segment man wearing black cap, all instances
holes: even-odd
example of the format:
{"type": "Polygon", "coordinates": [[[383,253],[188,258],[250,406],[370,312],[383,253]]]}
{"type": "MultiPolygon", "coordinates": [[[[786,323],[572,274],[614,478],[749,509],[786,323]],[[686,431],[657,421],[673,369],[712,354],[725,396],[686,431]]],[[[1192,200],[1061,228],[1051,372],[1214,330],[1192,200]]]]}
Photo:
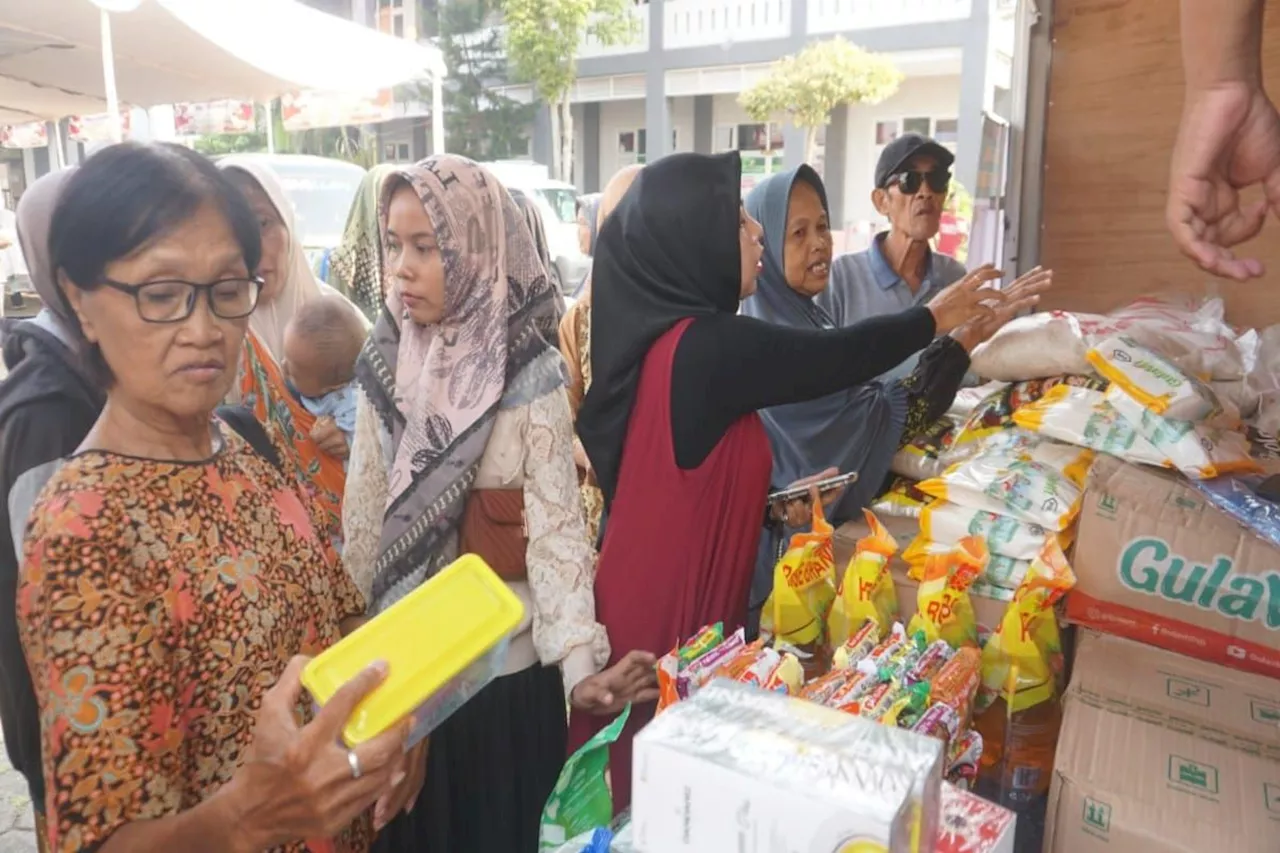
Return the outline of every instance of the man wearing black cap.
{"type": "MultiPolygon", "coordinates": [[[[916,133],[907,133],[892,141],[883,151],[876,166],[872,200],[878,212],[890,221],[889,231],[878,233],[867,251],[838,257],[832,263],[829,287],[816,300],[841,328],[872,316],[895,313],[928,303],[940,290],[966,276],[966,268],[953,258],[931,251],[930,242],[938,233],[955,155],[935,141],[916,133]]],[[[914,357],[884,376],[899,379],[909,374],[916,364],[914,357]]]]}

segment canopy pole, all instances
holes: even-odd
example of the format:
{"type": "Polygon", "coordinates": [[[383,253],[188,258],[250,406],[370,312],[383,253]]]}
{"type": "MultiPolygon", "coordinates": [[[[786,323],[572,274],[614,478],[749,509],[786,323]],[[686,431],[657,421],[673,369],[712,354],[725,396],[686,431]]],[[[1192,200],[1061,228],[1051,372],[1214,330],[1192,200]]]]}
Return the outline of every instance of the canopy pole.
{"type": "Polygon", "coordinates": [[[53,169],[58,170],[66,167],[66,151],[64,142],[61,133],[59,120],[50,122],[52,129],[52,145],[54,153],[53,164],[53,169]]]}
{"type": "Polygon", "coordinates": [[[267,105],[266,122],[267,152],[271,154],[275,154],[274,121],[274,100],[270,100],[267,105]]]}
{"type": "Polygon", "coordinates": [[[442,76],[438,71],[432,75],[432,151],[433,155],[440,155],[446,153],[445,144],[444,115],[442,76]]]}
{"type": "Polygon", "coordinates": [[[100,8],[101,49],[102,53],[104,84],[107,104],[108,120],[113,142],[121,142],[123,138],[115,75],[110,19],[109,12],[104,8],[100,8]]]}

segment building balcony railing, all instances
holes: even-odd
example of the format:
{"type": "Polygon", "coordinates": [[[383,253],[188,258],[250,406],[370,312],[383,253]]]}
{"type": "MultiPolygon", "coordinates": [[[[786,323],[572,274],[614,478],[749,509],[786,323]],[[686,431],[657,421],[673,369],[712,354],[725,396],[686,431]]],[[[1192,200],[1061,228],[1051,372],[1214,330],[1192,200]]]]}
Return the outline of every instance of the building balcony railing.
{"type": "MultiPolygon", "coordinates": [[[[635,22],[632,37],[623,43],[605,46],[591,36],[584,39],[578,58],[594,58],[646,52],[650,50],[726,46],[734,43],[784,38],[792,35],[792,0],[664,0],[663,5],[663,31],[659,40],[651,31],[649,2],[636,2],[627,12],[635,22]]],[[[807,0],[807,33],[820,35],[886,27],[909,26],[970,18],[974,0],[807,0]]]]}
{"type": "Polygon", "coordinates": [[[807,31],[812,34],[830,33],[967,19],[971,16],[973,0],[808,0],[807,31]]]}
{"type": "Polygon", "coordinates": [[[663,48],[668,49],[723,45],[739,42],[785,38],[791,36],[791,0],[667,0],[663,4],[663,48]]]}

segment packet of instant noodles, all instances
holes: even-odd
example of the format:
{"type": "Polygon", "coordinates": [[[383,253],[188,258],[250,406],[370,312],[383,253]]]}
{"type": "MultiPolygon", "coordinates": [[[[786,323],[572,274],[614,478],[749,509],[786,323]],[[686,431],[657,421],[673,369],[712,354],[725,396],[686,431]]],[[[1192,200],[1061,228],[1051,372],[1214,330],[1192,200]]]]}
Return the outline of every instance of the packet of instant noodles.
{"type": "Polygon", "coordinates": [[[1033,562],[999,626],[982,651],[982,681],[977,703],[979,712],[989,707],[1004,691],[1011,669],[1016,669],[1016,684],[1011,697],[1006,697],[1014,713],[1055,698],[1058,678],[1063,666],[1061,641],[1054,606],[1075,584],[1075,577],[1060,547],[1052,540],[1047,540],[1042,552],[1033,562]]]}
{"type": "Polygon", "coordinates": [[[982,676],[981,653],[976,647],[966,647],[957,650],[955,654],[930,681],[930,700],[933,705],[946,705],[956,711],[959,721],[958,729],[962,730],[969,726],[973,716],[973,707],[982,676]]]}
{"type": "Polygon", "coordinates": [[[683,646],[678,649],[677,654],[679,664],[683,668],[697,660],[724,640],[723,622],[718,622],[702,628],[683,646]]]}
{"type": "MultiPolygon", "coordinates": [[[[659,688],[658,713],[688,695],[688,672],[691,666],[717,648],[724,646],[723,623],[716,623],[704,627],[685,643],[660,658],[657,664],[657,675],[659,688]]],[[[738,636],[738,645],[742,645],[742,638],[738,636]]]]}
{"type": "Polygon", "coordinates": [[[881,636],[887,633],[898,615],[898,601],[888,562],[898,548],[898,544],[879,520],[870,510],[864,510],[870,532],[857,542],[855,552],[846,568],[827,622],[831,645],[838,647],[844,645],[852,634],[868,620],[873,621],[879,626],[881,636]]]}
{"type": "Polygon", "coordinates": [[[739,651],[746,647],[744,628],[740,628],[717,646],[708,651],[681,671],[677,678],[677,690],[680,698],[688,698],[712,679],[718,669],[737,655],[739,651]]]}
{"type": "Polygon", "coordinates": [[[823,639],[826,616],[835,597],[834,572],[833,529],[824,516],[820,504],[814,504],[811,532],[793,534],[787,551],[775,566],[773,589],[761,612],[761,632],[776,640],[793,645],[807,652],[823,639]]]}
{"type": "Polygon", "coordinates": [[[981,537],[969,536],[960,540],[950,553],[930,555],[917,594],[918,611],[907,628],[911,633],[922,630],[928,643],[941,638],[954,648],[978,645],[977,623],[968,589],[984,570],[989,557],[985,541],[981,537]]]}
{"type": "Polygon", "coordinates": [[[784,693],[791,695],[798,695],[804,682],[804,670],[799,660],[793,653],[783,653],[780,661],[773,671],[765,680],[762,686],[767,690],[784,693]]]}

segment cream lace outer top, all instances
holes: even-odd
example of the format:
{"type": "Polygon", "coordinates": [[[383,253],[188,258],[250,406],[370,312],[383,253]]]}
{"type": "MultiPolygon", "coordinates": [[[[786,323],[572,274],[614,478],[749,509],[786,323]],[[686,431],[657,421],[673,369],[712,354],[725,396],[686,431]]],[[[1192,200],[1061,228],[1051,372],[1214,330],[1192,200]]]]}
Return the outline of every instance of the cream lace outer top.
{"type": "MultiPolygon", "coordinates": [[[[519,671],[536,663],[561,666],[567,695],[580,680],[603,669],[610,652],[606,631],[595,619],[594,591],[595,553],[587,534],[572,447],[572,420],[565,391],[558,389],[524,406],[499,410],[476,480],[475,488],[523,488],[528,537],[527,580],[508,584],[525,604],[526,616],[513,638],[508,656],[507,673],[519,671]]],[[[357,587],[369,598],[387,495],[387,471],[382,448],[386,437],[376,412],[364,394],[360,392],[343,504],[344,551],[343,561],[357,587]]]]}

